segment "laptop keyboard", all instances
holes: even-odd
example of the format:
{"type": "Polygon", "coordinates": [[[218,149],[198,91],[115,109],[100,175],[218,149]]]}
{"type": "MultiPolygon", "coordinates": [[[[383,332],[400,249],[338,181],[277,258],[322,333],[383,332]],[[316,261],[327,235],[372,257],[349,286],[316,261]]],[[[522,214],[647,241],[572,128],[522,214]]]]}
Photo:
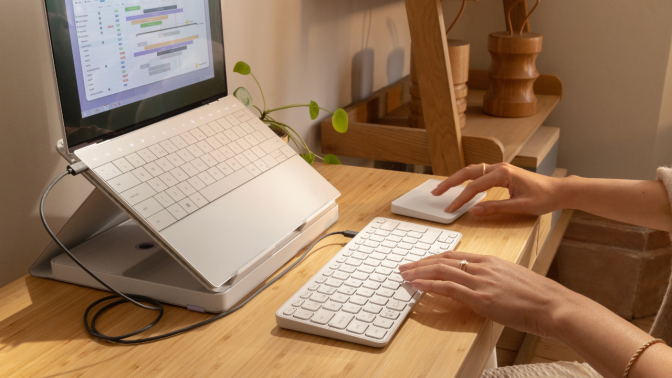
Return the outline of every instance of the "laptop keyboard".
{"type": "Polygon", "coordinates": [[[403,280],[398,269],[399,265],[417,261],[428,256],[454,249],[462,237],[461,233],[385,218],[375,218],[353,239],[326,264],[276,312],[276,321],[279,327],[375,347],[382,347],[386,345],[401,325],[422,293],[403,280]]]}
{"type": "Polygon", "coordinates": [[[174,137],[163,140],[92,170],[112,188],[148,222],[156,231],[160,231],[198,211],[213,201],[292,157],[296,152],[282,140],[261,121],[243,109],[211,122],[188,130],[174,137]]]}

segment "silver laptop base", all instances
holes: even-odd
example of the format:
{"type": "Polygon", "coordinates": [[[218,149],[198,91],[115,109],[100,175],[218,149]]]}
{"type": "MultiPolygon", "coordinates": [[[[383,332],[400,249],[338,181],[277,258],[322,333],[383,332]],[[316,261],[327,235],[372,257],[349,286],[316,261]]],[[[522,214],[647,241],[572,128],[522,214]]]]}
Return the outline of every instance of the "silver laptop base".
{"type": "MultiPolygon", "coordinates": [[[[101,192],[96,188],[69,220],[57,236],[83,263],[103,280],[121,292],[149,296],[162,302],[184,307],[194,311],[219,313],[228,310],[333,224],[338,220],[338,207],[335,202],[327,211],[320,210],[316,218],[299,230],[271,255],[233,283],[226,285],[222,292],[209,291],[156,243],[136,224],[101,192]]],[[[78,266],[52,241],[29,270],[31,275],[104,290],[104,288],[78,266]]]]}

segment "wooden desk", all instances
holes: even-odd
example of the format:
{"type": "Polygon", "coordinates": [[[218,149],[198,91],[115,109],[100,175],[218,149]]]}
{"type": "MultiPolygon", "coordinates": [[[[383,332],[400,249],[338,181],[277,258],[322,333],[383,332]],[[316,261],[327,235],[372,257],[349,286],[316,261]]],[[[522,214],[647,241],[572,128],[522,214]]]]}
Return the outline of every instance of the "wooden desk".
{"type": "MultiPolygon", "coordinates": [[[[91,302],[108,294],[97,290],[26,276],[0,289],[0,376],[50,377],[87,376],[125,377],[177,376],[181,377],[222,376],[260,377],[264,376],[415,377],[419,376],[462,377],[477,377],[495,345],[503,327],[475,315],[464,306],[450,299],[425,294],[416,305],[412,313],[386,348],[377,349],[281,329],[276,326],[274,312],[337,252],[348,241],[338,235],[322,242],[302,264],[239,311],[217,322],[191,332],[159,342],[134,346],[119,346],[91,339],[82,326],[82,313],[91,302]]],[[[389,203],[432,176],[343,166],[327,166],[316,164],[316,168],[343,194],[339,199],[340,219],[330,230],[359,230],[375,216],[403,219],[436,227],[438,225],[393,215],[389,203]]],[[[475,253],[493,254],[510,261],[528,261],[533,251],[536,255],[539,218],[527,216],[495,216],[479,219],[468,213],[447,228],[464,234],[459,250],[475,253]]],[[[109,334],[122,334],[149,323],[156,314],[140,310],[131,305],[123,305],[104,317],[99,328],[109,334]]],[[[211,317],[167,305],[167,311],[159,325],[152,329],[153,334],[162,333],[211,317]]],[[[486,201],[508,197],[504,189],[489,190],[486,201]]]]}

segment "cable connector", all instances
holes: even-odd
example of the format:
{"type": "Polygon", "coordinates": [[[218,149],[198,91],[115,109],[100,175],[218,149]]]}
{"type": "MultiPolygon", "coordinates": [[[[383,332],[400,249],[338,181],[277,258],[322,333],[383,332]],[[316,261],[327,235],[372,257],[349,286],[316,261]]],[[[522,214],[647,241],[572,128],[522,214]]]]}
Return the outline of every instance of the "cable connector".
{"type": "Polygon", "coordinates": [[[343,232],[343,236],[350,238],[353,238],[358,235],[358,232],[353,231],[349,230],[347,230],[343,232]]]}
{"type": "Polygon", "coordinates": [[[84,163],[80,161],[80,162],[75,163],[67,167],[67,171],[72,175],[75,176],[88,170],[88,168],[85,163],[84,163]]]}

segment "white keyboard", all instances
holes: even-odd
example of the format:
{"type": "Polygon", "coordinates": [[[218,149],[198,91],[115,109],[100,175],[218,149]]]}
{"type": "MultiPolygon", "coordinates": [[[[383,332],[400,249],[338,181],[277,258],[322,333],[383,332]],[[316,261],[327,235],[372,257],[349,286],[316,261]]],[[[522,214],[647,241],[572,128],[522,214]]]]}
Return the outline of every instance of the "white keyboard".
{"type": "Polygon", "coordinates": [[[276,321],[279,327],[375,347],[385,347],[422,293],[403,280],[398,271],[398,265],[416,261],[428,256],[454,249],[463,235],[455,232],[384,218],[375,218],[276,312],[276,321]]]}
{"type": "Polygon", "coordinates": [[[112,188],[158,232],[192,214],[227,193],[294,156],[296,152],[284,142],[262,122],[245,110],[238,110],[206,124],[188,129],[178,135],[162,140],[103,165],[93,168],[94,172],[112,188]]]}

